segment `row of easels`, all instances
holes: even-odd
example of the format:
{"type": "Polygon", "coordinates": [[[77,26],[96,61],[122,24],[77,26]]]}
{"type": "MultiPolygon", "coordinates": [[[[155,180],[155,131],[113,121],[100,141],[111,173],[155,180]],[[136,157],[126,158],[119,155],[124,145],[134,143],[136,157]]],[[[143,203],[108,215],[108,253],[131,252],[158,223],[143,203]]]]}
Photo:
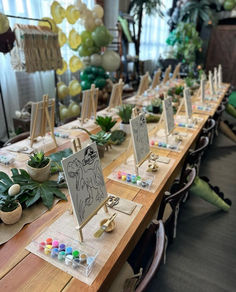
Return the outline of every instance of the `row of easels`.
{"type": "Polygon", "coordinates": [[[95,120],[96,118],[97,107],[98,101],[98,88],[95,88],[95,86],[93,83],[91,86],[91,89],[83,91],[82,103],[81,116],[80,121],[81,119],[81,126],[83,126],[85,119],[90,119],[92,116],[93,114],[95,120]]]}
{"type": "Polygon", "coordinates": [[[30,140],[31,140],[30,144],[32,148],[35,138],[36,138],[40,136],[44,137],[49,130],[51,132],[51,136],[54,142],[56,148],[57,144],[56,139],[54,133],[54,126],[55,118],[54,120],[55,110],[55,100],[53,99],[49,99],[48,95],[44,95],[42,101],[32,103],[31,113],[30,134],[30,140]]]}

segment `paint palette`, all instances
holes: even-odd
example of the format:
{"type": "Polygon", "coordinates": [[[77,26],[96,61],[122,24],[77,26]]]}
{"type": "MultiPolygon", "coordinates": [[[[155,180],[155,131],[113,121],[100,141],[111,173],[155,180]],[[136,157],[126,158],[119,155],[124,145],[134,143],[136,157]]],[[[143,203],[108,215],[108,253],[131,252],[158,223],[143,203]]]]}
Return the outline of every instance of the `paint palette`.
{"type": "Polygon", "coordinates": [[[40,256],[44,258],[46,257],[48,261],[55,265],[63,270],[72,269],[77,272],[81,273],[85,276],[89,276],[95,263],[96,258],[99,252],[85,244],[82,244],[75,240],[65,235],[58,232],[53,232],[52,236],[45,238],[40,237],[33,241],[37,248],[39,254],[40,252],[40,256]]]}
{"type": "Polygon", "coordinates": [[[130,184],[135,185],[141,188],[145,189],[149,189],[151,187],[153,180],[153,179],[149,177],[150,178],[145,178],[140,176],[134,175],[136,174],[127,173],[124,171],[119,170],[117,173],[117,179],[130,184]]]}

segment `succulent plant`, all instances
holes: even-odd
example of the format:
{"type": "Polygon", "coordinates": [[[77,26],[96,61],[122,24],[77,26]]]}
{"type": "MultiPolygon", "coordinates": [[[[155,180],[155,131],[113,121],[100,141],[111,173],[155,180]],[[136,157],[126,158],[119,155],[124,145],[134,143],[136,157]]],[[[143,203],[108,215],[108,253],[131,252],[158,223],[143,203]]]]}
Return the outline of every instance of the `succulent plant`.
{"type": "Polygon", "coordinates": [[[112,119],[112,117],[108,116],[104,117],[102,116],[97,116],[96,120],[96,124],[100,126],[103,131],[108,132],[110,131],[112,127],[116,124],[117,121],[112,119]]]}
{"type": "Polygon", "coordinates": [[[94,134],[90,135],[90,139],[94,142],[96,142],[97,145],[102,146],[106,145],[108,143],[111,136],[111,133],[106,133],[105,131],[101,131],[96,134],[94,134]]]}
{"type": "Polygon", "coordinates": [[[46,166],[49,162],[50,161],[49,158],[45,157],[43,152],[37,152],[39,153],[35,153],[28,158],[30,158],[28,162],[28,165],[34,168],[42,168],[46,166]]]}
{"type": "Polygon", "coordinates": [[[129,120],[131,119],[132,114],[132,110],[134,106],[129,104],[124,104],[118,107],[118,114],[122,120],[123,123],[125,124],[129,124],[129,120]]]}
{"type": "Polygon", "coordinates": [[[110,138],[110,142],[113,144],[118,145],[123,144],[121,143],[125,140],[126,136],[126,133],[124,131],[120,130],[116,130],[112,132],[110,138]]]}
{"type": "Polygon", "coordinates": [[[18,207],[18,202],[16,201],[14,197],[7,196],[3,198],[2,197],[0,203],[0,207],[1,211],[6,212],[10,212],[14,210],[18,207]]]}
{"type": "Polygon", "coordinates": [[[154,106],[158,107],[162,105],[162,100],[159,98],[153,98],[151,102],[152,106],[154,106]]]}

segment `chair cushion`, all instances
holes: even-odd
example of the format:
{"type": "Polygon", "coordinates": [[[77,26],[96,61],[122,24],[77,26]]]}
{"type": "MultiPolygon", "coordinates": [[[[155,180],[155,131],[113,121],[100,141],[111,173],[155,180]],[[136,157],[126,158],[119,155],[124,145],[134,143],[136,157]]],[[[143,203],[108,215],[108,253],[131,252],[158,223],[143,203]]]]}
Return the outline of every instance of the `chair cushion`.
{"type": "Polygon", "coordinates": [[[123,290],[126,279],[127,279],[133,276],[134,274],[133,270],[130,264],[126,261],[125,263],[118,274],[117,275],[115,279],[109,289],[108,292],[122,292],[123,290]]]}
{"type": "Polygon", "coordinates": [[[230,207],[229,205],[225,203],[225,201],[220,198],[210,187],[208,183],[198,177],[196,177],[190,189],[190,193],[200,197],[205,200],[219,208],[225,211],[227,211],[231,208],[230,207]]]}

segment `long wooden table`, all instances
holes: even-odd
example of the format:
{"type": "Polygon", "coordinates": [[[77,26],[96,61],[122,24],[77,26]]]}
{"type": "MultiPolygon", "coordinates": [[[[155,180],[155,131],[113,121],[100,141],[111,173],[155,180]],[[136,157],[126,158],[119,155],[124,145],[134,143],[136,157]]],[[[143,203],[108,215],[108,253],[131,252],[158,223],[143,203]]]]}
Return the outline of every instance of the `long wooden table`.
{"type": "MultiPolygon", "coordinates": [[[[113,193],[123,198],[142,204],[143,206],[120,242],[92,285],[90,286],[76,279],[33,254],[28,252],[25,248],[39,232],[52,223],[68,209],[70,202],[58,202],[52,209],[30,224],[26,225],[19,233],[6,243],[0,247],[0,283],[1,291],[102,291],[106,291],[131,252],[146,227],[153,217],[163,197],[164,191],[168,190],[177,175],[181,169],[182,164],[189,148],[194,144],[198,137],[204,124],[208,118],[208,115],[201,115],[202,121],[198,129],[194,131],[183,151],[179,152],[172,152],[168,150],[161,149],[155,150],[159,155],[170,157],[175,159],[175,163],[164,178],[155,193],[152,193],[119,183],[108,179],[107,177],[113,169],[121,164],[126,156],[125,152],[117,159],[107,166],[103,171],[108,192],[113,193]]],[[[46,154],[70,147],[70,142],[64,142],[66,143],[46,154]]],[[[79,136],[82,140],[88,138],[87,134],[80,132],[79,136]]],[[[221,102],[227,89],[220,98],[219,103],[221,102]]],[[[0,170],[6,171],[6,167],[0,167],[0,170]]],[[[21,167],[20,163],[16,167],[21,167]]],[[[215,107],[217,110],[218,102],[215,107]]],[[[184,131],[190,131],[185,128],[184,131]]]]}

